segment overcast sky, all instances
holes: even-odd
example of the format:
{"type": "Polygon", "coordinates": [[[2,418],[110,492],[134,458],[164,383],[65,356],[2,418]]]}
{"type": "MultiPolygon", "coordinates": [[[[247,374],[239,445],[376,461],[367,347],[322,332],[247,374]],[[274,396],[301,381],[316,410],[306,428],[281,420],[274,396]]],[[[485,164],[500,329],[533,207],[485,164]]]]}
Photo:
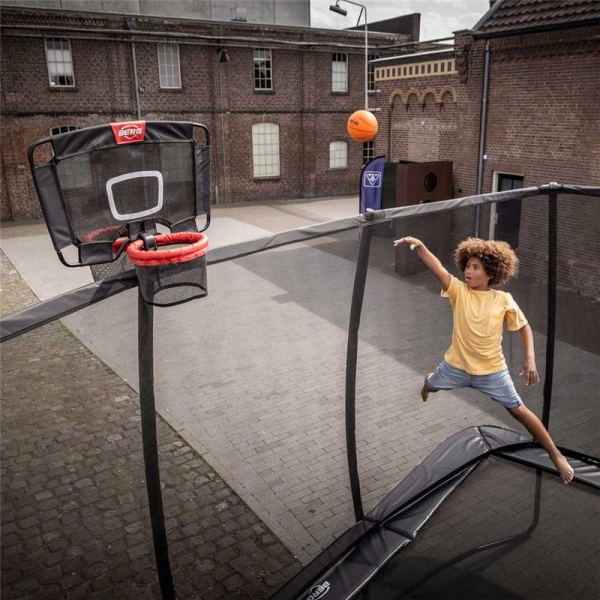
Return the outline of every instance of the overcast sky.
{"type": "MultiPolygon", "coordinates": [[[[420,40],[429,40],[451,36],[454,31],[472,28],[488,9],[490,5],[489,0],[357,0],[362,4],[366,6],[368,11],[368,21],[373,22],[413,13],[421,13],[420,34],[420,40]]],[[[335,4],[335,0],[311,0],[311,26],[316,28],[341,29],[357,25],[357,20],[360,13],[360,8],[340,0],[340,6],[349,12],[346,18],[329,10],[330,4],[335,4]]],[[[362,16],[360,24],[365,23],[362,16]]]]}

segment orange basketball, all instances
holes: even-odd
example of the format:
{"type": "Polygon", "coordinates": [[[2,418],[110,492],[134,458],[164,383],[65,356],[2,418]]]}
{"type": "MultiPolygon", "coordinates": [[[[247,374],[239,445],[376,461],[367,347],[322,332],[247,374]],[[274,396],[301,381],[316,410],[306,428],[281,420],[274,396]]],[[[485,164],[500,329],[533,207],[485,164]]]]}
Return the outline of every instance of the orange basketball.
{"type": "Polygon", "coordinates": [[[355,141],[364,142],[372,140],[378,132],[378,123],[376,117],[370,112],[366,110],[357,110],[349,118],[347,124],[347,129],[348,133],[355,141]]]}

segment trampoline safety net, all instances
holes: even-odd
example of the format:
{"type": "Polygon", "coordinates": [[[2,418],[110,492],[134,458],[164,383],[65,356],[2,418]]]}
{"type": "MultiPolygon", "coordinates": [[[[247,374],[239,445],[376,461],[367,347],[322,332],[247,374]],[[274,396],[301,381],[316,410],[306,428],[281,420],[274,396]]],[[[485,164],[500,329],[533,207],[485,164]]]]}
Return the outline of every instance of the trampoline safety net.
{"type": "MultiPolygon", "coordinates": [[[[525,357],[519,333],[504,330],[502,345],[507,365],[523,402],[541,418],[543,412],[547,349],[548,245],[548,194],[533,191],[505,202],[449,205],[439,213],[432,204],[377,214],[372,222],[364,219],[299,235],[296,243],[247,242],[226,249],[213,234],[208,259],[209,295],[200,301],[154,311],[156,408],[186,440],[204,454],[225,481],[233,480],[259,516],[298,558],[298,578],[275,594],[274,598],[463,599],[548,598],[594,600],[600,589],[597,566],[600,556],[599,490],[581,483],[563,486],[557,476],[494,454],[473,463],[436,491],[440,498],[402,548],[392,548],[380,564],[363,566],[373,557],[357,545],[330,547],[356,525],[348,473],[345,427],[348,327],[361,242],[369,228],[370,242],[369,265],[360,320],[356,374],[356,447],[366,531],[354,536],[363,541],[375,524],[370,514],[440,443],[464,430],[485,425],[512,430],[529,441],[527,431],[498,403],[471,388],[438,392],[425,403],[419,397],[424,376],[441,362],[452,336],[452,313],[448,299],[440,297],[440,284],[407,246],[394,248],[392,240],[409,234],[422,240],[457,278],[464,278],[452,261],[457,243],[475,234],[477,211],[481,238],[488,238],[493,221],[505,222],[521,265],[518,276],[500,289],[510,292],[532,325],[540,384],[528,387],[519,373],[525,357]],[[355,562],[345,571],[339,569],[345,558],[355,562]],[[302,574],[311,563],[314,577],[302,574]]],[[[598,395],[600,379],[600,241],[589,224],[600,222],[600,197],[561,192],[558,196],[556,331],[549,430],[558,445],[592,457],[600,454],[598,395]]],[[[136,292],[133,288],[71,314],[62,321],[77,335],[94,342],[94,352],[125,381],[137,382],[135,334],[136,292]]],[[[165,512],[177,491],[164,470],[165,512]]],[[[178,556],[173,556],[173,572],[178,573],[178,556]]]]}

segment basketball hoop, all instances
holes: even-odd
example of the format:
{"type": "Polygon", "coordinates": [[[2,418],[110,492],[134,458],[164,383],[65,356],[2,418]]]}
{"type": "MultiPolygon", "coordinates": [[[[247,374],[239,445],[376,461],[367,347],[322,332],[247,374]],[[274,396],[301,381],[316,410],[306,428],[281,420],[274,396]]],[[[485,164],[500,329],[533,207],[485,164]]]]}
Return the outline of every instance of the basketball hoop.
{"type": "Polygon", "coordinates": [[[144,248],[145,240],[140,238],[129,244],[126,250],[130,262],[134,265],[139,281],[141,294],[147,303],[157,306],[172,306],[206,296],[207,290],[206,255],[208,251],[208,239],[205,234],[194,232],[179,232],[181,233],[159,234],[153,238],[156,245],[155,249],[144,248]]]}

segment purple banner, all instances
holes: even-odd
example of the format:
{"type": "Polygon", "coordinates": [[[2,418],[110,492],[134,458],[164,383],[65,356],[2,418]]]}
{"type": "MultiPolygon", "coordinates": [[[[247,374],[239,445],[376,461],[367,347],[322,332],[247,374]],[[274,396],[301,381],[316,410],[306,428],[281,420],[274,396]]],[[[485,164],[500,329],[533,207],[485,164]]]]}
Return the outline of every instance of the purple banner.
{"type": "Polygon", "coordinates": [[[381,156],[374,159],[364,165],[361,175],[360,196],[360,212],[363,213],[368,209],[381,210],[382,206],[381,200],[382,194],[383,177],[385,161],[385,157],[381,156]]]}

